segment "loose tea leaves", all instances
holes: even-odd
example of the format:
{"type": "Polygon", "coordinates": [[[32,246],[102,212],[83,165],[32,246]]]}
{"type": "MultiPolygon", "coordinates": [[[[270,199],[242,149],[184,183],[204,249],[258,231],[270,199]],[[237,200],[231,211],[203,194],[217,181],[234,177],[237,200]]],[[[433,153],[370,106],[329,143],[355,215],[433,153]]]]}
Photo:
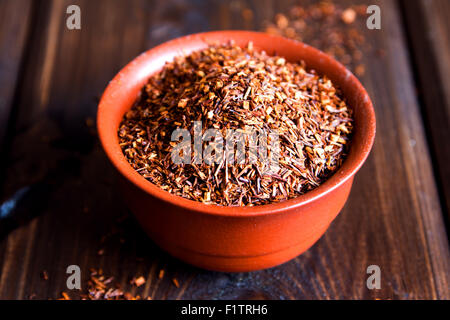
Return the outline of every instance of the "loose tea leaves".
{"type": "Polygon", "coordinates": [[[366,72],[362,63],[363,57],[363,51],[370,47],[364,36],[358,29],[365,26],[366,11],[367,5],[355,5],[347,7],[342,7],[342,5],[327,0],[309,4],[301,3],[291,6],[287,13],[279,13],[275,16],[274,21],[267,24],[265,31],[270,34],[280,35],[307,43],[322,50],[335,58],[355,72],[358,76],[362,76],[366,72]]]}
{"type": "MultiPolygon", "coordinates": [[[[251,42],[245,49],[230,43],[225,45],[212,45],[203,50],[176,58],[148,80],[134,106],[126,114],[119,127],[119,142],[125,156],[134,169],[149,181],[170,193],[189,199],[206,203],[227,206],[248,206],[266,204],[290,199],[315,188],[327,179],[340,167],[348,149],[352,128],[352,114],[340,92],[326,76],[320,76],[313,70],[308,70],[303,62],[291,63],[278,56],[270,56],[253,48],[251,42]],[[204,151],[208,144],[222,145],[229,135],[227,130],[243,130],[254,128],[267,134],[267,146],[277,142],[277,152],[269,148],[267,156],[277,155],[277,166],[275,170],[268,170],[265,162],[259,159],[252,162],[251,156],[243,162],[230,163],[226,148],[214,148],[215,161],[209,162],[191,146],[196,142],[189,140],[183,147],[181,154],[192,162],[174,163],[172,154],[181,142],[173,140],[172,134],[180,130],[197,140],[200,131],[200,143],[204,151]],[[221,134],[206,139],[208,128],[213,128],[221,134]]],[[[249,154],[251,147],[246,139],[245,152],[249,154]]]]}

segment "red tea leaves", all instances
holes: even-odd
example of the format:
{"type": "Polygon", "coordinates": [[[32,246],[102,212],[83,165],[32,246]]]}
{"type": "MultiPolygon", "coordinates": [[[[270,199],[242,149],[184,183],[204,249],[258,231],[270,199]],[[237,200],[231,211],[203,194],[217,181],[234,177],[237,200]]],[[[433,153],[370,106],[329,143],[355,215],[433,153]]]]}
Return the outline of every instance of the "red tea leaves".
{"type": "Polygon", "coordinates": [[[142,276],[139,277],[133,281],[134,285],[136,285],[138,287],[143,286],[141,285],[145,284],[146,281],[144,277],[142,276]]]}
{"type": "Polygon", "coordinates": [[[134,169],[144,177],[164,190],[185,198],[206,203],[227,206],[248,206],[265,204],[290,199],[316,188],[339,168],[346,154],[352,130],[352,114],[340,92],[326,76],[321,76],[301,63],[292,63],[279,56],[270,56],[253,48],[252,44],[245,48],[229,44],[217,46],[213,45],[203,50],[175,58],[173,62],[166,64],[161,72],[151,77],[142,90],[140,98],[125,116],[118,130],[119,142],[125,156],[134,169]],[[194,121],[202,121],[202,134],[209,128],[215,128],[226,138],[228,129],[241,130],[250,127],[279,135],[279,167],[275,173],[262,170],[266,164],[261,161],[232,164],[224,160],[217,163],[194,163],[199,154],[193,153],[194,164],[173,164],[171,154],[178,142],[171,141],[171,135],[177,129],[186,129],[195,138],[194,121]]]}
{"type": "Polygon", "coordinates": [[[361,63],[363,56],[362,50],[367,49],[369,46],[359,28],[366,28],[365,23],[367,15],[365,5],[357,5],[345,7],[331,1],[322,1],[306,5],[304,3],[292,6],[286,14],[280,13],[275,16],[274,22],[270,23],[266,26],[265,31],[271,34],[281,35],[290,38],[304,42],[318,48],[331,55],[351,69],[358,75],[362,76],[365,70],[361,67],[357,68],[361,63]]]}

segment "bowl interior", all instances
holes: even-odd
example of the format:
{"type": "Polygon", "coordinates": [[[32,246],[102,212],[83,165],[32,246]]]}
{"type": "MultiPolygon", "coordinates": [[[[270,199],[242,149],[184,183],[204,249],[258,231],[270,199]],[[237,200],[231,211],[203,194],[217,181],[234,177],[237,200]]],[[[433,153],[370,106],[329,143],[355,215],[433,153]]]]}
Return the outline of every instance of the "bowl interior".
{"type": "Polygon", "coordinates": [[[235,216],[253,214],[262,214],[280,212],[288,207],[304,205],[315,199],[336,188],[354,175],[366,159],[372,146],[375,134],[375,116],[371,101],[367,93],[355,76],[342,65],[321,51],[302,43],[284,38],[256,32],[238,31],[220,31],[192,35],[180,38],[167,42],[140,55],[119,72],[106,88],[99,105],[97,122],[100,139],[105,151],[115,167],[131,182],[153,196],[176,205],[211,214],[231,215],[235,216]],[[223,207],[215,205],[205,204],[173,195],[146,180],[129,165],[120,148],[117,132],[120,123],[125,112],[129,110],[136,100],[143,86],[151,75],[161,70],[165,63],[172,60],[176,56],[189,54],[190,52],[204,48],[213,43],[224,43],[232,40],[239,46],[246,46],[250,40],[256,49],[265,51],[270,55],[279,55],[291,62],[305,61],[307,69],[315,69],[318,73],[326,75],[340,88],[348,104],[354,111],[354,130],[349,153],[340,169],[319,187],[293,199],[271,204],[248,207],[223,207]]]}

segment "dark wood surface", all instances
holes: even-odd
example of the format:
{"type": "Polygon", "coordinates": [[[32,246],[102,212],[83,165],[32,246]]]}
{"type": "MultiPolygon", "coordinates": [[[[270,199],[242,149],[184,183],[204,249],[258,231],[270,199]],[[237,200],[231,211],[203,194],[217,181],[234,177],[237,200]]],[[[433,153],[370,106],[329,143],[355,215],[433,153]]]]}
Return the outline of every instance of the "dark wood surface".
{"type": "Polygon", "coordinates": [[[1,68],[0,81],[0,151],[3,146],[4,138],[6,133],[14,99],[14,95],[20,72],[20,65],[25,48],[30,25],[32,1],[24,0],[19,1],[4,1],[0,2],[0,64],[1,68]]]}
{"type": "Polygon", "coordinates": [[[129,61],[141,52],[169,39],[194,32],[222,29],[262,29],[264,20],[272,20],[276,12],[284,12],[296,1],[186,1],[97,1],[79,0],[23,1],[1,0],[0,5],[0,113],[1,169],[0,202],[4,211],[11,204],[13,217],[0,220],[0,299],[56,299],[65,291],[75,299],[78,293],[67,290],[65,269],[73,263],[81,267],[84,285],[91,268],[101,268],[132,294],[161,299],[449,299],[450,258],[446,225],[449,207],[449,148],[447,140],[449,127],[449,51],[448,4],[447,0],[397,1],[339,1],[346,5],[352,3],[377,3],[382,9],[382,30],[361,29],[373,48],[364,52],[365,75],[360,78],[373,100],[377,117],[377,137],[370,157],[357,176],[349,199],[341,213],[323,237],[306,253],[281,266],[257,272],[231,274],[205,271],[184,264],[158,249],[146,236],[128,212],[115,187],[116,177],[98,142],[94,125],[98,99],[110,79],[129,61]],[[65,26],[65,10],[69,4],[78,4],[82,11],[82,29],[70,31],[65,26]],[[381,290],[369,290],[366,286],[366,267],[373,264],[381,267],[381,290]],[[144,286],[137,288],[130,284],[131,278],[141,275],[148,279],[144,286]],[[253,11],[253,19],[242,19],[241,12],[246,7],[253,11]],[[179,280],[180,288],[173,285],[172,278],[179,280]],[[423,27],[413,24],[416,15],[423,27]],[[45,270],[49,280],[44,280],[40,274],[45,270]],[[157,277],[161,269],[165,270],[164,278],[157,277]]]}
{"type": "Polygon", "coordinates": [[[450,211],[450,144],[448,140],[450,133],[450,83],[447,78],[450,73],[450,40],[449,36],[450,24],[448,17],[450,10],[450,1],[444,0],[423,0],[419,1],[403,1],[404,10],[407,29],[410,35],[409,42],[412,49],[412,55],[417,77],[418,93],[422,103],[422,112],[431,152],[435,165],[435,175],[441,194],[442,204],[449,215],[450,211]]]}

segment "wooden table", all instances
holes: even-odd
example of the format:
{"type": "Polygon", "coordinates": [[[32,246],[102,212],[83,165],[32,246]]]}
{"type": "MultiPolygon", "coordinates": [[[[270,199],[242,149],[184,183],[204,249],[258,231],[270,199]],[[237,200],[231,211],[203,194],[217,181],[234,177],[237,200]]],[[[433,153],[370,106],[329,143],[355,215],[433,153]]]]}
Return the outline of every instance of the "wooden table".
{"type": "MultiPolygon", "coordinates": [[[[75,263],[81,267],[84,287],[91,268],[100,268],[133,294],[160,299],[449,299],[450,258],[447,232],[450,204],[450,129],[450,27],[449,22],[450,0],[368,1],[379,5],[382,11],[382,30],[361,30],[375,49],[365,54],[366,73],[361,78],[374,103],[377,116],[377,136],[370,158],[356,177],[349,201],[325,235],[306,253],[281,266],[257,272],[232,274],[205,271],[183,264],[160,250],[150,241],[127,211],[115,186],[116,177],[99,144],[94,127],[98,99],[110,79],[129,61],[143,51],[169,39],[186,34],[215,29],[262,29],[264,20],[272,20],[275,13],[286,11],[294,1],[283,0],[213,1],[169,1],[55,0],[51,1],[1,0],[0,6],[0,201],[3,214],[10,211],[11,217],[0,220],[0,299],[56,299],[65,291],[73,298],[78,294],[66,288],[66,267],[75,263]],[[66,25],[66,7],[71,4],[79,4],[82,14],[82,30],[67,30],[66,25]],[[366,285],[368,265],[378,265],[381,269],[381,290],[369,290],[366,285]],[[138,288],[130,284],[132,277],[140,275],[146,278],[146,284],[138,288]],[[253,10],[253,20],[245,20],[239,15],[243,7],[253,10]],[[162,280],[158,276],[160,269],[166,270],[162,280]],[[173,285],[172,278],[178,279],[180,287],[173,285]],[[48,281],[40,275],[45,269],[48,281]]],[[[342,1],[345,5],[362,1],[342,1]]]]}

